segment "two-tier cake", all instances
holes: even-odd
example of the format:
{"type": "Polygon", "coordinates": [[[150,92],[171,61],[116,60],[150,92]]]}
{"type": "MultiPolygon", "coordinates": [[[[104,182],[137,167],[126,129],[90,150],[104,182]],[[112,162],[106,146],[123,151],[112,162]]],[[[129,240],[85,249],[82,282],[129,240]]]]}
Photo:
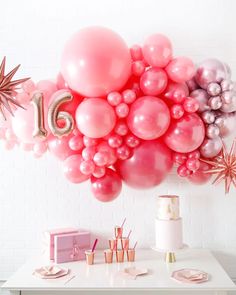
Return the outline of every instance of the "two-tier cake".
{"type": "Polygon", "coordinates": [[[182,220],[179,216],[179,197],[175,195],[162,195],[157,198],[157,216],[155,220],[156,242],[156,249],[159,249],[161,251],[172,252],[183,247],[182,228],[182,220]]]}

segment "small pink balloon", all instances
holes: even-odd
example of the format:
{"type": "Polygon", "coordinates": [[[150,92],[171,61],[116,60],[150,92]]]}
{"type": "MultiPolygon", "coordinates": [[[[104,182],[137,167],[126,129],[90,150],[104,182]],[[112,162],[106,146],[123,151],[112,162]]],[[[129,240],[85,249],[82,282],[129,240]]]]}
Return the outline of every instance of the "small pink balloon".
{"type": "Polygon", "coordinates": [[[142,48],[138,45],[134,44],[136,45],[134,45],[130,48],[130,52],[132,60],[135,61],[141,60],[143,59],[142,48]]]}
{"type": "Polygon", "coordinates": [[[151,66],[156,67],[165,67],[170,61],[172,57],[172,46],[170,40],[165,36],[161,34],[155,34],[150,36],[146,39],[146,40],[143,47],[143,53],[145,61],[151,66]]]}
{"type": "Polygon", "coordinates": [[[44,154],[47,150],[48,146],[47,148],[47,142],[37,142],[39,143],[35,143],[33,148],[33,152],[38,155],[40,155],[44,154]]]}
{"type": "Polygon", "coordinates": [[[125,103],[121,103],[117,106],[116,107],[116,113],[119,118],[124,118],[128,116],[129,110],[129,106],[125,103]]]}
{"type": "Polygon", "coordinates": [[[121,146],[122,142],[123,142],[122,137],[116,134],[109,136],[108,141],[109,146],[113,148],[119,148],[117,147],[121,146]]]}
{"type": "Polygon", "coordinates": [[[210,180],[211,176],[212,175],[204,172],[210,169],[210,166],[208,164],[201,162],[200,161],[200,166],[198,170],[190,175],[189,177],[188,175],[188,180],[193,183],[196,184],[201,185],[206,183],[210,180]]]}
{"type": "Polygon", "coordinates": [[[136,94],[134,90],[128,89],[124,91],[123,90],[122,95],[123,100],[126,104],[130,104],[133,103],[136,99],[136,94]]]}
{"type": "Polygon", "coordinates": [[[82,150],[82,156],[84,160],[89,161],[87,160],[92,160],[96,152],[96,148],[91,146],[89,147],[87,147],[82,150]]]}
{"type": "Polygon", "coordinates": [[[113,170],[107,167],[105,175],[103,177],[97,178],[93,176],[91,178],[91,189],[94,196],[97,200],[104,202],[109,202],[117,198],[121,191],[122,187],[122,182],[120,176],[113,170]]]}
{"type": "Polygon", "coordinates": [[[35,91],[36,90],[36,86],[34,82],[32,80],[29,80],[25,81],[22,85],[22,89],[29,94],[35,91]]]}
{"type": "Polygon", "coordinates": [[[126,123],[122,121],[121,121],[117,123],[115,129],[115,133],[116,133],[121,136],[125,136],[128,132],[129,131],[128,127],[126,123]]]}
{"type": "Polygon", "coordinates": [[[171,107],[170,111],[171,117],[175,119],[180,119],[184,114],[184,110],[182,106],[183,105],[178,104],[175,104],[171,107]]]}
{"type": "Polygon", "coordinates": [[[132,64],[132,73],[133,75],[138,77],[142,75],[144,72],[146,67],[144,61],[138,60],[139,61],[134,61],[132,64]]]}
{"type": "Polygon", "coordinates": [[[101,143],[100,143],[97,148],[99,152],[105,153],[108,157],[107,166],[111,165],[115,163],[117,159],[117,157],[115,153],[115,150],[109,146],[107,142],[105,141],[101,143]]]}
{"type": "Polygon", "coordinates": [[[167,85],[168,78],[164,70],[157,68],[151,68],[144,72],[140,79],[140,87],[144,94],[147,95],[155,96],[160,94],[163,92],[167,85]]]}
{"type": "Polygon", "coordinates": [[[178,83],[182,83],[186,81],[191,79],[194,76],[195,70],[193,62],[189,58],[183,57],[178,57],[176,58],[175,58],[167,65],[166,70],[168,75],[171,80],[178,83]]]}
{"type": "Polygon", "coordinates": [[[182,103],[187,96],[189,95],[189,91],[187,85],[184,83],[177,83],[170,81],[169,82],[165,90],[163,95],[167,102],[174,103],[182,103]]]}
{"type": "Polygon", "coordinates": [[[121,160],[125,160],[129,158],[131,156],[131,152],[128,146],[124,145],[122,146],[118,148],[117,148],[116,152],[117,158],[121,160]]]}
{"type": "Polygon", "coordinates": [[[137,147],[140,143],[140,140],[135,136],[131,134],[129,135],[127,135],[125,139],[125,142],[128,147],[133,148],[137,147]]]}
{"type": "Polygon", "coordinates": [[[60,138],[56,137],[55,137],[52,135],[51,134],[48,138],[48,148],[51,153],[55,156],[61,160],[64,160],[70,156],[76,154],[76,151],[71,150],[69,146],[69,142],[70,136],[66,137],[65,136],[60,138]]]}
{"type": "Polygon", "coordinates": [[[65,81],[61,73],[59,73],[57,77],[57,88],[60,89],[68,89],[69,87],[67,83],[65,81]]]}
{"type": "Polygon", "coordinates": [[[122,95],[118,92],[112,92],[108,94],[107,99],[108,103],[112,106],[116,106],[120,104],[122,101],[122,95]]]}
{"type": "Polygon", "coordinates": [[[87,147],[96,146],[99,142],[100,141],[94,138],[92,138],[85,136],[83,136],[83,142],[86,148],[87,147]]]}
{"type": "Polygon", "coordinates": [[[74,151],[78,151],[82,149],[84,145],[83,141],[83,137],[80,135],[76,135],[72,137],[71,137],[69,141],[69,145],[70,149],[74,151]]]}
{"type": "Polygon", "coordinates": [[[194,151],[188,154],[188,159],[199,159],[200,157],[200,152],[197,150],[194,151]]]}
{"type": "Polygon", "coordinates": [[[186,166],[189,170],[194,172],[198,170],[200,166],[200,161],[197,159],[188,159],[186,162],[186,166]]]}
{"type": "Polygon", "coordinates": [[[184,101],[183,106],[185,111],[189,113],[193,113],[197,111],[199,109],[199,105],[198,101],[194,98],[190,97],[187,97],[184,101]]]}
{"type": "Polygon", "coordinates": [[[178,120],[172,122],[168,130],[165,135],[164,140],[167,146],[171,149],[176,152],[185,153],[191,152],[198,148],[202,143],[204,139],[205,135],[205,127],[203,122],[199,116],[195,113],[189,114],[188,113],[178,120]]]}
{"type": "Polygon", "coordinates": [[[92,173],[94,177],[99,178],[103,177],[105,175],[106,169],[105,167],[100,167],[96,166],[93,173],[92,173]]]}
{"type": "Polygon", "coordinates": [[[91,98],[81,102],[76,111],[76,123],[79,130],[85,135],[89,137],[95,138],[99,138],[103,137],[107,135],[111,132],[115,125],[116,121],[116,117],[115,113],[113,109],[104,99],[96,98],[91,98]]]}
{"type": "Polygon", "coordinates": [[[207,138],[204,140],[200,148],[200,152],[202,157],[207,158],[213,158],[219,154],[223,146],[222,139],[219,137],[218,137],[211,139],[207,138]]]}
{"type": "Polygon", "coordinates": [[[21,104],[29,104],[31,99],[31,98],[29,94],[25,92],[21,92],[23,93],[18,93],[16,96],[16,100],[21,104]]]}
{"type": "Polygon", "coordinates": [[[15,146],[15,141],[5,140],[4,142],[4,146],[7,151],[8,149],[8,151],[13,149],[15,146]]]}
{"type": "Polygon", "coordinates": [[[66,177],[70,182],[75,183],[80,183],[86,181],[91,176],[81,173],[80,169],[80,165],[83,160],[81,155],[77,154],[78,155],[73,155],[67,158],[66,159],[63,163],[63,170],[66,177]]]}
{"type": "Polygon", "coordinates": [[[96,165],[99,166],[99,167],[104,166],[107,164],[108,160],[108,156],[106,152],[100,152],[102,151],[95,153],[93,160],[96,165]]]}
{"type": "Polygon", "coordinates": [[[127,121],[129,127],[133,134],[142,139],[148,140],[155,139],[163,135],[167,130],[169,126],[170,122],[170,115],[169,110],[166,104],[160,99],[156,97],[150,96],[143,96],[136,100],[131,106],[129,114],[127,121]]]}
{"type": "Polygon", "coordinates": [[[179,166],[177,170],[178,175],[181,177],[186,177],[190,175],[191,173],[191,171],[187,168],[185,164],[184,164],[180,166],[179,166]]]}
{"type": "Polygon", "coordinates": [[[106,95],[110,92],[119,90],[126,84],[131,72],[131,57],[128,47],[120,36],[111,30],[103,27],[89,27],[81,30],[74,34],[67,43],[62,54],[61,71],[64,78],[70,88],[84,96],[91,97],[101,97],[106,95]]]}
{"type": "Polygon", "coordinates": [[[95,168],[95,165],[93,161],[89,160],[85,161],[83,161],[81,162],[79,167],[80,167],[81,174],[82,173],[85,175],[90,175],[94,172],[95,168]]]}
{"type": "Polygon", "coordinates": [[[186,154],[178,153],[174,152],[176,153],[173,153],[173,161],[177,164],[181,165],[185,163],[187,159],[187,155],[186,154]]]}

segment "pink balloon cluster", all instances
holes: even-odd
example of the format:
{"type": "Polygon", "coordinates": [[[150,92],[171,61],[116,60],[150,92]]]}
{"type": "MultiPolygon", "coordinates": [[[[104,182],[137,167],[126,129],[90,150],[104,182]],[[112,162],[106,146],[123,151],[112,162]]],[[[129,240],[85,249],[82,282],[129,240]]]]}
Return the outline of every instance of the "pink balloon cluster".
{"type": "Polygon", "coordinates": [[[0,135],[8,149],[18,144],[25,150],[33,152],[36,158],[42,156],[47,150],[63,162],[63,170],[66,177],[71,183],[80,183],[90,179],[92,193],[100,201],[107,202],[115,199],[121,192],[122,180],[133,188],[145,189],[159,185],[167,176],[175,163],[178,167],[176,172],[194,183],[201,184],[209,181],[209,176],[203,172],[209,167],[200,161],[200,156],[207,157],[218,154],[222,146],[219,140],[223,134],[230,133],[236,117],[225,110],[234,110],[233,86],[226,76],[227,70],[215,62],[208,62],[200,66],[195,73],[194,63],[186,57],[174,57],[171,41],[162,34],[155,34],[146,39],[143,46],[135,45],[129,49],[121,37],[109,29],[98,27],[91,27],[79,31],[68,41],[62,55],[61,72],[55,82],[45,80],[35,84],[31,81],[25,82],[17,95],[17,99],[26,109],[17,109],[13,118],[1,126],[0,135]],[[33,137],[34,121],[34,110],[30,100],[34,92],[38,90],[44,94],[44,105],[45,123],[49,105],[55,92],[65,88],[73,94],[73,100],[63,104],[58,111],[70,112],[75,122],[75,129],[67,136],[57,137],[51,133],[47,124],[48,136],[42,141],[33,137]],[[223,101],[221,108],[214,111],[214,122],[210,118],[212,111],[216,106],[217,96],[223,101]],[[219,134],[213,129],[216,125],[220,130],[219,134]]]}

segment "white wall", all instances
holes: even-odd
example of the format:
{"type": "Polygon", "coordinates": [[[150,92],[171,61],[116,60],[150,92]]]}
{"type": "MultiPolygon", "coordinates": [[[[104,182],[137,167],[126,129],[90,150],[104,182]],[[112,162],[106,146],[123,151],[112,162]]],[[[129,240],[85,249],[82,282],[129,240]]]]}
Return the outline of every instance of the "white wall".
{"type": "MultiPolygon", "coordinates": [[[[72,185],[66,181],[60,170],[60,163],[49,155],[37,161],[32,156],[17,149],[7,153],[2,146],[0,160],[0,279],[6,278],[24,261],[26,257],[40,246],[41,232],[48,228],[67,226],[78,226],[90,229],[95,235],[110,236],[113,224],[120,223],[126,215],[128,228],[134,229],[133,238],[139,240],[139,246],[149,246],[154,243],[154,223],[155,207],[154,196],[165,193],[175,193],[181,196],[181,210],[184,221],[185,242],[192,247],[208,247],[214,249],[215,253],[232,277],[236,277],[236,255],[234,251],[236,247],[236,197],[235,189],[225,198],[222,186],[216,187],[209,185],[202,187],[192,186],[172,175],[160,187],[147,191],[136,191],[124,186],[122,194],[117,200],[109,204],[98,203],[91,195],[88,183],[80,185],[72,185]]],[[[55,77],[59,69],[60,54],[66,39],[75,31],[82,27],[92,25],[102,25],[110,27],[120,33],[130,45],[137,42],[141,44],[146,36],[155,32],[161,32],[168,35],[173,42],[176,55],[187,55],[197,62],[207,57],[217,57],[229,63],[236,79],[236,25],[235,21],[236,1],[231,0],[197,1],[183,0],[179,1],[123,0],[112,1],[107,0],[91,1],[66,0],[12,1],[1,1],[0,12],[0,57],[7,55],[9,69],[20,62],[22,66],[19,76],[31,76],[36,80],[55,77]]]]}

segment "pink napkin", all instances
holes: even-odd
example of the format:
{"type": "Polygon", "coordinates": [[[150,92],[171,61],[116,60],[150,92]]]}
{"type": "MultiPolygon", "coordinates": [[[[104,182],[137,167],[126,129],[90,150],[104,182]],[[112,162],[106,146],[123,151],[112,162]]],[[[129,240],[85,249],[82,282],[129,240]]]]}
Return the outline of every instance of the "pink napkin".
{"type": "Polygon", "coordinates": [[[69,269],[63,268],[57,265],[48,265],[50,266],[45,266],[35,269],[34,273],[32,274],[40,278],[45,279],[55,279],[66,275],[69,273],[69,269]]]}

